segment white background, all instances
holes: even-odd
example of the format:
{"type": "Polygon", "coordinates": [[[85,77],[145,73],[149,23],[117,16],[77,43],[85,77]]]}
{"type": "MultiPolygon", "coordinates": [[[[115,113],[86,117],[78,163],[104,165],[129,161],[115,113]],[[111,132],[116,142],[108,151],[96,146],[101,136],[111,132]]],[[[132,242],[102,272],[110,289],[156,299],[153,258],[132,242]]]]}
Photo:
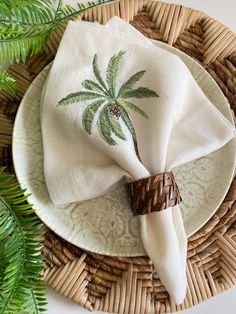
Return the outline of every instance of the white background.
{"type": "MultiPolygon", "coordinates": [[[[183,5],[201,10],[218,20],[224,24],[229,26],[236,33],[236,0],[183,0],[171,1],[165,0],[165,2],[176,3],[183,4],[183,5]]],[[[181,312],[181,314],[236,314],[236,287],[226,292],[223,293],[214,298],[191,309],[181,312]]],[[[49,288],[47,294],[49,303],[48,308],[48,314],[74,314],[76,313],[83,314],[90,313],[78,305],[73,303],[65,298],[57,294],[49,288]]],[[[67,2],[71,3],[71,4],[76,2],[76,0],[68,0],[67,2]]],[[[93,312],[96,313],[103,313],[101,312],[93,312]]],[[[141,312],[136,314],[142,314],[141,312]]]]}

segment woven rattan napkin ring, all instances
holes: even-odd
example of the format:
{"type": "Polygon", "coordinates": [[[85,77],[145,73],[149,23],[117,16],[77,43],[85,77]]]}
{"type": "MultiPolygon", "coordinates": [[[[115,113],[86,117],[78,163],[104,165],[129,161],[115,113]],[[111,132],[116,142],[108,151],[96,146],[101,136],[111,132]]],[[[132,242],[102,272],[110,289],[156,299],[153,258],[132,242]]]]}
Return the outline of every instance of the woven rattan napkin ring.
{"type": "Polygon", "coordinates": [[[175,206],[181,202],[181,198],[179,190],[173,174],[172,172],[167,172],[157,175],[148,177],[128,184],[128,192],[130,197],[131,209],[134,215],[141,215],[148,214],[152,212],[164,210],[164,209],[175,206]]]}

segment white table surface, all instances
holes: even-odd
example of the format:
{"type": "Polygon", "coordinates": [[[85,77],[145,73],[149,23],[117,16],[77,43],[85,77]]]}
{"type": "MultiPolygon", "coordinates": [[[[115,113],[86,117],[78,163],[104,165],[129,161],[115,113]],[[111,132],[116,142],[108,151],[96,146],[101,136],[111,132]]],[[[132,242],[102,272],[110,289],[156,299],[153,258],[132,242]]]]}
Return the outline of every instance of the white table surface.
{"type": "MultiPolygon", "coordinates": [[[[213,17],[224,24],[229,26],[236,33],[236,0],[171,0],[164,0],[162,1],[173,3],[178,3],[190,7],[201,10],[213,17]]],[[[187,314],[236,314],[236,287],[235,287],[215,297],[188,310],[183,311],[180,313],[187,314]]],[[[85,314],[89,312],[80,306],[61,296],[51,289],[48,289],[47,293],[48,303],[48,314],[85,314]]],[[[76,2],[76,0],[67,0],[67,2],[72,4],[76,2]]],[[[95,313],[103,313],[101,312],[92,312],[95,313]]],[[[142,314],[141,312],[136,314],[142,314]]]]}

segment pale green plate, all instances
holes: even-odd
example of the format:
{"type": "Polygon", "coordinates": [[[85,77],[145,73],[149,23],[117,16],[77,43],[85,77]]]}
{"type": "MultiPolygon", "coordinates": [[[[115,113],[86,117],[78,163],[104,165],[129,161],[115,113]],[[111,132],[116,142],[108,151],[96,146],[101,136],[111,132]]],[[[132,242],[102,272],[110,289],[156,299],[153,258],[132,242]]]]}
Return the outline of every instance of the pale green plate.
{"type": "MultiPolygon", "coordinates": [[[[50,68],[48,65],[36,78],[25,95],[19,108],[15,122],[13,136],[13,156],[16,173],[20,183],[32,194],[29,198],[29,202],[33,203],[37,213],[44,223],[57,234],[68,241],[84,249],[98,253],[110,255],[137,256],[145,254],[140,236],[139,219],[132,216],[127,197],[126,189],[122,187],[102,197],[81,203],[64,206],[55,206],[50,200],[44,178],[43,171],[43,151],[39,116],[40,98],[43,86],[50,68]]],[[[233,176],[235,160],[235,138],[225,146],[216,152],[205,157],[180,167],[174,170],[177,182],[180,188],[183,201],[181,205],[187,236],[191,235],[204,225],[215,212],[225,196],[233,176]]],[[[233,123],[233,119],[228,102],[215,82],[211,77],[197,62],[178,50],[174,48],[159,42],[154,42],[159,46],[175,54],[179,55],[188,67],[204,92],[220,111],[233,123]]]]}

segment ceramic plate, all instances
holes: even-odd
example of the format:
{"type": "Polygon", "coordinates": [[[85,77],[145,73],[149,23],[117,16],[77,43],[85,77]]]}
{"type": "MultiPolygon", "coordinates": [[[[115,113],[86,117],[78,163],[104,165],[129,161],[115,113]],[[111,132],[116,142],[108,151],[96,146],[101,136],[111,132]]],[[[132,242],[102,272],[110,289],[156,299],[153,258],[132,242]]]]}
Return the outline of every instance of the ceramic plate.
{"type": "MultiPolygon", "coordinates": [[[[40,123],[40,99],[43,86],[50,68],[48,65],[36,78],[26,93],[19,108],[15,122],[13,136],[13,157],[15,169],[19,182],[32,194],[28,200],[33,204],[38,215],[47,226],[64,239],[84,249],[102,254],[128,256],[139,256],[145,254],[140,235],[139,218],[133,216],[130,210],[125,187],[120,188],[102,197],[80,203],[76,203],[65,206],[56,206],[51,202],[44,179],[43,166],[43,153],[40,123]]],[[[235,139],[232,139],[226,146],[214,153],[175,169],[174,173],[182,195],[183,201],[180,206],[182,211],[187,234],[189,237],[205,224],[214,213],[222,201],[230,185],[234,171],[235,153],[235,139]]],[[[178,50],[162,43],[156,41],[155,44],[181,57],[205,93],[220,111],[233,123],[233,119],[228,102],[215,82],[210,76],[197,62],[178,50]]]]}

